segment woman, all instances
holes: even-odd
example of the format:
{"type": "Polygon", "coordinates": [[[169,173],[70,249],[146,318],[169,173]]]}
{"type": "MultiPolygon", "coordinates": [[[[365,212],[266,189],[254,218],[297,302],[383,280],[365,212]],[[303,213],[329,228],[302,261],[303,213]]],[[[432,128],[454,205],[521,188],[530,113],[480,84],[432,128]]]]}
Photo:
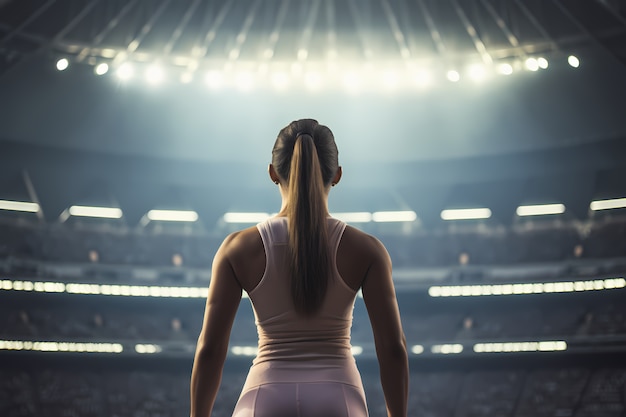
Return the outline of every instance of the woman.
{"type": "Polygon", "coordinates": [[[254,227],[232,234],[226,238],[215,256],[202,330],[198,342],[191,379],[191,417],[210,417],[220,382],[232,325],[243,291],[247,292],[252,303],[257,323],[259,348],[234,411],[233,417],[366,417],[367,409],[362,382],[349,346],[353,307],[357,291],[361,289],[373,330],[383,390],[389,417],[406,417],[408,389],[408,358],[391,273],[391,261],[385,248],[378,240],[329,216],[327,202],[330,188],[338,183],[342,174],[338,161],[338,152],[331,130],[314,120],[306,119],[293,122],[280,131],[273,149],[269,174],[282,195],[282,207],[277,215],[254,227]]]}

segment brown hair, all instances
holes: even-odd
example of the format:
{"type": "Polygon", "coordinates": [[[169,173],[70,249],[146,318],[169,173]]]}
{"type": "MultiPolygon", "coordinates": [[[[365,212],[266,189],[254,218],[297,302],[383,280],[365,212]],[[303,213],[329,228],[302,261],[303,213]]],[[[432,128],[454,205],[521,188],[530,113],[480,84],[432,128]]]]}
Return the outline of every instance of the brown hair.
{"type": "Polygon", "coordinates": [[[331,269],[328,244],[325,197],[326,189],[330,184],[338,169],[338,152],[332,132],[326,127],[311,119],[303,119],[291,123],[280,131],[272,152],[272,163],[279,177],[288,182],[290,201],[287,209],[289,237],[289,269],[291,276],[291,291],[296,310],[301,313],[309,315],[315,313],[322,304],[326,292],[328,275],[331,269]]]}

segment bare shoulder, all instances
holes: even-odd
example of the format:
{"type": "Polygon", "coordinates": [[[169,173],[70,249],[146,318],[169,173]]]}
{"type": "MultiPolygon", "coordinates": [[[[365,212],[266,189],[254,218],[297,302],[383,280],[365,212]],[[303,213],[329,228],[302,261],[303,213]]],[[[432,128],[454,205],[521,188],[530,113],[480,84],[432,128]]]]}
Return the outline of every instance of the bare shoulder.
{"type": "Polygon", "coordinates": [[[237,279],[242,287],[246,290],[253,288],[261,277],[265,268],[265,253],[262,240],[257,228],[255,226],[229,234],[224,240],[220,248],[216,257],[221,257],[229,262],[237,279]]]}
{"type": "Polygon", "coordinates": [[[354,289],[358,289],[362,284],[368,272],[373,266],[385,268],[391,268],[391,261],[388,253],[384,245],[375,237],[351,226],[347,226],[340,242],[337,254],[337,266],[340,273],[348,285],[354,289]]]}

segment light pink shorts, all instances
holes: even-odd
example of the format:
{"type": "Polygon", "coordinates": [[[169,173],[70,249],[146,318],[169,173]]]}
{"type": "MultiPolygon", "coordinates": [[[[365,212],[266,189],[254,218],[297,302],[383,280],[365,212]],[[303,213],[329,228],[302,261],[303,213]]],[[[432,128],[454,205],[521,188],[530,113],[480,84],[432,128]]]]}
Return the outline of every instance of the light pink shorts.
{"type": "Polygon", "coordinates": [[[270,383],[259,386],[242,393],[233,413],[233,417],[368,417],[366,401],[363,391],[355,386],[336,382],[311,382],[309,383],[270,383]]]}

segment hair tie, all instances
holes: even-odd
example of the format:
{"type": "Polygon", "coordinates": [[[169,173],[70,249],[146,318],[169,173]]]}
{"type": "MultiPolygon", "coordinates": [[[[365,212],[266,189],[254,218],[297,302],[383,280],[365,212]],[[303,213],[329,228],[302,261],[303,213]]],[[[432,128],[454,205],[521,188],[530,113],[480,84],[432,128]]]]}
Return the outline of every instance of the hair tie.
{"type": "Polygon", "coordinates": [[[310,133],[306,132],[298,132],[295,137],[296,141],[300,136],[304,135],[308,135],[312,137],[312,135],[310,133]]]}

